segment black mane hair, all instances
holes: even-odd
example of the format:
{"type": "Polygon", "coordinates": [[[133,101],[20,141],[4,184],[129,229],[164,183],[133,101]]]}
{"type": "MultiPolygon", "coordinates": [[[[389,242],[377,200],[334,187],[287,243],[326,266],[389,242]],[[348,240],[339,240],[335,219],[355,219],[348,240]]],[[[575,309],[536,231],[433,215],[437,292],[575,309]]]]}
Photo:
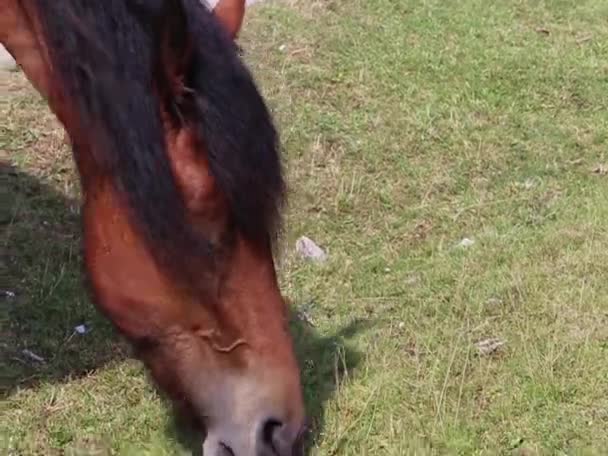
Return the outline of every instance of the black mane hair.
{"type": "MultiPolygon", "coordinates": [[[[195,129],[205,147],[212,174],[228,201],[234,225],[246,236],[256,241],[271,243],[280,226],[280,211],[283,200],[284,186],[277,134],[267,107],[251,75],[239,58],[237,48],[212,13],[197,0],[34,0],[49,52],[55,78],[61,83],[63,93],[79,119],[79,128],[87,133],[87,145],[97,168],[108,177],[128,208],[131,220],[143,236],[155,258],[182,273],[198,274],[188,264],[200,266],[200,261],[188,261],[213,254],[213,246],[188,226],[186,209],[172,172],[166,148],[158,90],[158,39],[164,28],[175,27],[175,19],[180,18],[191,47],[184,81],[192,109],[183,110],[184,122],[195,129]]],[[[179,109],[180,100],[174,100],[179,109]]]]}

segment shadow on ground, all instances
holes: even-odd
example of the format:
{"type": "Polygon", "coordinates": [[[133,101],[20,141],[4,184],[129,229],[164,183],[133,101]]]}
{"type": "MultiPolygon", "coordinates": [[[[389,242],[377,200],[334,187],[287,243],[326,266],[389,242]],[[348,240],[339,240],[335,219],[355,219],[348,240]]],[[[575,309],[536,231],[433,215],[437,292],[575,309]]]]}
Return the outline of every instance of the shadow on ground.
{"type": "Polygon", "coordinates": [[[317,331],[306,323],[296,319],[292,327],[295,336],[297,353],[303,372],[303,386],[307,409],[311,422],[311,432],[308,438],[308,444],[312,445],[318,438],[324,427],[324,409],[326,404],[340,386],[347,375],[358,366],[362,357],[361,353],[348,346],[348,340],[368,327],[370,321],[364,320],[355,320],[335,332],[325,336],[320,335],[317,331]]]}
{"type": "Polygon", "coordinates": [[[1,341],[0,346],[0,396],[6,397],[19,388],[35,387],[40,382],[65,381],[79,377],[112,361],[124,358],[127,354],[126,347],[113,333],[111,326],[96,310],[89,300],[82,282],[80,251],[80,228],[77,201],[70,201],[49,186],[5,163],[0,162],[0,298],[2,309],[0,320],[1,341]],[[86,334],[79,334],[75,328],[83,324],[86,334]]]}
{"type": "MultiPolygon", "coordinates": [[[[42,382],[60,382],[72,380],[128,356],[128,346],[117,337],[108,321],[101,316],[90,302],[82,281],[81,266],[79,202],[68,199],[40,181],[6,164],[0,163],[0,278],[0,299],[5,310],[0,318],[1,342],[0,346],[1,394],[5,398],[20,388],[31,388],[42,382]],[[86,334],[77,334],[75,327],[85,324],[86,334]]],[[[364,328],[363,323],[355,321],[334,334],[322,335],[313,327],[293,314],[291,325],[303,374],[303,385],[307,408],[311,421],[311,434],[307,441],[314,442],[323,428],[323,411],[327,400],[331,398],[346,372],[358,365],[360,354],[348,348],[347,339],[364,328]]],[[[167,429],[168,437],[178,440],[182,446],[196,454],[200,449],[200,437],[184,429],[179,420],[174,417],[167,429]]]]}

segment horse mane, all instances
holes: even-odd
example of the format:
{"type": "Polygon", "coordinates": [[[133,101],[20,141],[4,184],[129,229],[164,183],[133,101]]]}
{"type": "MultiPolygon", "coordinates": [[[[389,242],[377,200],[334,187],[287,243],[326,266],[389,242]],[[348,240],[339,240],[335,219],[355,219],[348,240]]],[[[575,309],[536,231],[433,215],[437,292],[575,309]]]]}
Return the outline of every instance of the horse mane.
{"type": "MultiPolygon", "coordinates": [[[[235,45],[211,12],[196,0],[34,0],[49,52],[53,74],[79,123],[78,129],[86,132],[86,144],[98,171],[107,177],[123,200],[133,224],[139,231],[157,261],[195,277],[202,262],[188,260],[205,257],[207,263],[215,247],[189,225],[186,208],[172,171],[166,148],[160,103],[156,89],[159,27],[164,27],[174,13],[184,18],[191,45],[189,66],[183,82],[194,98],[193,109],[184,110],[185,122],[198,133],[203,143],[212,174],[228,202],[233,222],[243,235],[257,242],[272,243],[280,227],[280,209],[283,201],[284,187],[277,134],[269,111],[250,73],[240,59],[235,45]]],[[[75,156],[80,145],[74,141],[75,156]]]]}

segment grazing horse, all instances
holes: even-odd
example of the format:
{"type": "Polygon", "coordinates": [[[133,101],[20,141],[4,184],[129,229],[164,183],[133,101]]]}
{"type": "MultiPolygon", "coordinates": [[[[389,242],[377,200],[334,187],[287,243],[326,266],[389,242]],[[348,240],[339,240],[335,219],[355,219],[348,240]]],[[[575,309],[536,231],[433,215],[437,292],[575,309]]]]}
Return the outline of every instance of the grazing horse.
{"type": "Polygon", "coordinates": [[[279,290],[273,258],[284,192],[277,134],[269,112],[251,76],[240,59],[233,40],[240,28],[244,7],[243,0],[221,0],[213,12],[196,0],[0,0],[0,42],[8,49],[38,92],[43,96],[69,135],[83,193],[82,212],[85,275],[95,305],[133,346],[135,355],[142,360],[157,386],[171,398],[179,409],[205,432],[204,455],[283,456],[300,454],[305,420],[300,373],[288,327],[288,310],[279,290]]]}

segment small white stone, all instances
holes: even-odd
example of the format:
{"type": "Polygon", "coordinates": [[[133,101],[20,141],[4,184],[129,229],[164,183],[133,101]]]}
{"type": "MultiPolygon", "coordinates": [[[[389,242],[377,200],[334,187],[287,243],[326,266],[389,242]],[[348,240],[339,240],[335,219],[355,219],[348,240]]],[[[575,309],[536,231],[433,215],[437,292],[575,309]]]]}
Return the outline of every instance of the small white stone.
{"type": "Polygon", "coordinates": [[[477,342],[475,345],[480,355],[485,356],[492,354],[500,349],[505,345],[505,341],[498,338],[489,338],[477,342]]]}
{"type": "Polygon", "coordinates": [[[316,243],[306,236],[301,236],[296,242],[296,251],[304,258],[319,262],[324,262],[327,258],[327,254],[316,243]]]}
{"type": "Polygon", "coordinates": [[[600,175],[607,175],[608,173],[608,166],[603,164],[600,164],[593,169],[593,173],[600,175]]]}
{"type": "Polygon", "coordinates": [[[466,238],[463,238],[458,245],[461,247],[471,247],[476,242],[472,239],[466,238]]]}
{"type": "Polygon", "coordinates": [[[535,180],[533,178],[529,178],[524,181],[523,186],[526,190],[529,190],[533,188],[536,184],[535,180]]]}
{"type": "Polygon", "coordinates": [[[81,324],[74,327],[74,331],[78,334],[80,334],[82,335],[88,332],[88,329],[85,324],[81,324]]]}

